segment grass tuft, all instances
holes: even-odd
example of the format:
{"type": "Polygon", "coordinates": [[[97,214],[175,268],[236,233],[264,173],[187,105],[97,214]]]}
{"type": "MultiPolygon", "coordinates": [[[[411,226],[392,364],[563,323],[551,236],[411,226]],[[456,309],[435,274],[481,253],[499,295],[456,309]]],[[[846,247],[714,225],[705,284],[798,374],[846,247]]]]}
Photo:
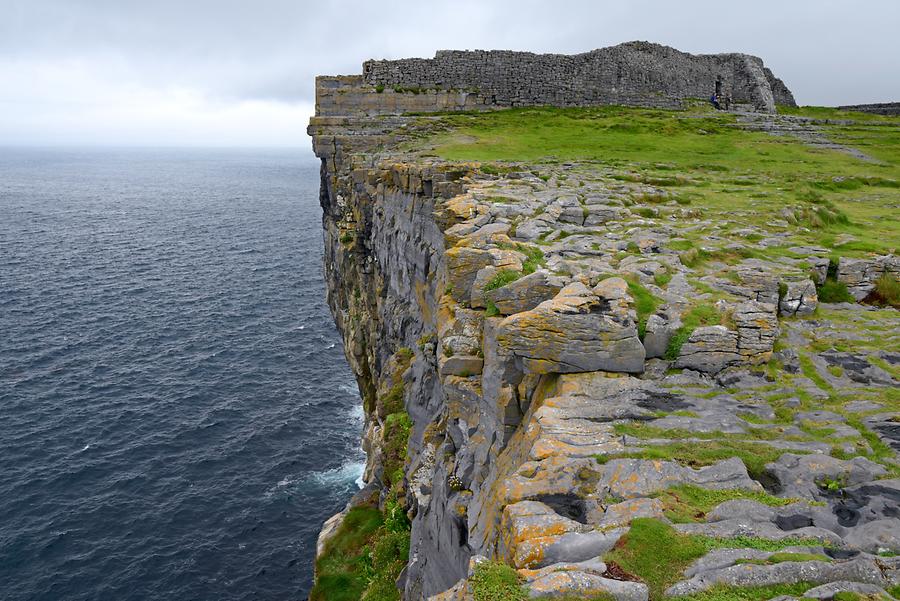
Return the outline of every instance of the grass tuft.
{"type": "Polygon", "coordinates": [[[665,359],[672,361],[678,358],[683,344],[688,340],[695,329],[702,326],[719,325],[725,320],[725,316],[721,314],[715,306],[711,304],[701,304],[691,307],[682,317],[682,325],[675,331],[670,340],[665,355],[665,359]]]}
{"type": "Polygon", "coordinates": [[[709,511],[720,504],[730,500],[745,499],[755,501],[765,505],[775,507],[787,505],[797,501],[797,499],[776,497],[764,492],[736,489],[712,490],[692,485],[677,485],[654,495],[662,501],[666,517],[676,523],[692,522],[702,520],[709,511]]]}
{"type": "Polygon", "coordinates": [[[500,288],[519,279],[521,276],[520,272],[508,269],[503,269],[498,271],[495,275],[484,287],[485,292],[500,288]]]}
{"type": "Polygon", "coordinates": [[[884,273],[875,282],[875,288],[865,300],[866,303],[882,306],[889,306],[900,310],[900,281],[896,274],[888,273],[884,273]]]}
{"type": "Polygon", "coordinates": [[[525,601],[528,597],[527,591],[521,583],[515,570],[511,567],[502,563],[489,561],[477,565],[473,575],[470,580],[474,601],[525,601]]]}
{"type": "Polygon", "coordinates": [[[639,338],[643,341],[646,331],[646,324],[649,317],[654,314],[663,301],[655,296],[634,278],[627,278],[627,283],[629,291],[635,303],[639,338]]]}

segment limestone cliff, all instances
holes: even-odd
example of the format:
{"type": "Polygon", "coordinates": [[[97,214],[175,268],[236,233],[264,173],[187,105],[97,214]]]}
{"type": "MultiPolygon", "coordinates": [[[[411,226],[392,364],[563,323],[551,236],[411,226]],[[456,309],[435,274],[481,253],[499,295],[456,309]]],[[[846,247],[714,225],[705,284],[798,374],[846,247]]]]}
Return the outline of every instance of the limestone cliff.
{"type": "MultiPolygon", "coordinates": [[[[894,255],[842,259],[829,269],[829,253],[811,247],[790,252],[774,263],[736,249],[725,236],[700,250],[685,251],[676,222],[697,225],[698,216],[652,181],[615,168],[586,163],[489,165],[432,158],[415,142],[432,131],[437,121],[388,113],[451,107],[484,108],[541,102],[557,82],[526,80],[534,65],[566,63],[589,88],[591,65],[621,64],[596,57],[646,54],[647,68],[631,67],[625,79],[658,83],[668,61],[689,61],[688,55],[653,45],[632,44],[573,58],[440,52],[433,62],[368,62],[362,79],[319,78],[319,111],[309,129],[321,167],[321,190],[328,299],[366,408],[366,499],[397,497],[411,520],[409,560],[398,581],[404,599],[468,597],[478,562],[488,558],[514,567],[532,596],[609,594],[618,599],[644,599],[659,593],[648,583],[601,559],[623,541],[634,519],[643,518],[665,525],[672,536],[721,541],[742,537],[775,542],[750,548],[721,543],[680,576],[665,594],[688,595],[721,585],[740,587],[796,582],[830,586],[847,581],[881,591],[900,584],[900,563],[884,552],[900,552],[900,480],[889,480],[896,457],[874,451],[890,444],[890,407],[874,403],[855,418],[806,406],[807,401],[847,383],[831,370],[877,391],[896,386],[896,351],[871,364],[844,350],[812,358],[818,378],[778,339],[802,340],[809,325],[796,317],[817,311],[817,288],[835,279],[859,300],[866,299],[882,276],[900,271],[894,255]],[[411,427],[401,474],[389,473],[390,414],[408,412],[411,427]],[[717,491],[720,502],[682,520],[673,518],[672,490],[717,491]],[[811,422],[841,433],[841,450],[807,432],[811,422]],[[787,421],[778,421],[782,399],[800,396],[787,421]],[[489,75],[464,66],[472,60],[501,65],[489,75]],[[696,265],[712,255],[731,258],[709,271],[696,265]],[[786,369],[784,380],[765,371],[773,357],[786,369]],[[776,552],[797,554],[796,561],[775,562],[776,552]],[[829,482],[840,482],[841,498],[830,493],[829,482]],[[687,445],[708,450],[699,460],[687,445]],[[500,74],[516,73],[512,87],[500,74]]],[[[793,101],[787,88],[753,57],[698,58],[712,72],[731,64],[723,80],[735,86],[735,97],[767,110],[793,101]],[[752,71],[753,91],[733,83],[752,71]]],[[[691,82],[657,97],[678,100],[700,94],[691,82]]],[[[561,105],[578,104],[574,96],[562,95],[561,105]]],[[[635,97],[647,98],[648,90],[632,88],[635,97]]],[[[568,95],[587,89],[564,86],[568,95]]]]}

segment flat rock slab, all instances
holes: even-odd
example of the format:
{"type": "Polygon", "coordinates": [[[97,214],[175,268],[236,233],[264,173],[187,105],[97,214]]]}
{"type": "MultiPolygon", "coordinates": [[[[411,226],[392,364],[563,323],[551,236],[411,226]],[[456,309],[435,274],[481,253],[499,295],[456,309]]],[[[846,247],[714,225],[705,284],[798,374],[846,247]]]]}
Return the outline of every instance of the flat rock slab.
{"type": "Polygon", "coordinates": [[[632,459],[617,459],[608,462],[597,487],[598,491],[610,493],[624,499],[646,496],[677,484],[691,484],[716,490],[729,489],[738,489],[756,491],[762,490],[761,485],[750,478],[742,461],[737,458],[731,458],[700,469],[695,469],[683,466],[673,461],[667,461],[632,459]]]}

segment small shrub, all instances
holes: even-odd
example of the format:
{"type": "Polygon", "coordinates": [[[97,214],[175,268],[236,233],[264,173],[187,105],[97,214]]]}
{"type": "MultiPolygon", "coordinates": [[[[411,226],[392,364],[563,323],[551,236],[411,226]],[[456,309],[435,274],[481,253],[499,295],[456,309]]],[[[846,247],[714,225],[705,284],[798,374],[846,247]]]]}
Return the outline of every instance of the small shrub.
{"type": "Polygon", "coordinates": [[[375,86],[375,91],[378,93],[383,93],[385,89],[385,86],[381,84],[379,84],[375,86]]]}

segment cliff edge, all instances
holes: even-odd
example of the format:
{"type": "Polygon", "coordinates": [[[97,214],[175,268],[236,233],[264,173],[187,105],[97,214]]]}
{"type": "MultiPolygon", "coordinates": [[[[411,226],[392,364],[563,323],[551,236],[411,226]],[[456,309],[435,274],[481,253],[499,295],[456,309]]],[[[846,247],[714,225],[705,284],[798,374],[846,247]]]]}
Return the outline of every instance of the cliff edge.
{"type": "Polygon", "coordinates": [[[317,78],[317,115],[308,127],[321,169],[327,299],[358,381],[365,412],[366,487],[322,530],[312,599],[521,599],[543,597],[606,599],[778,599],[897,594],[900,583],[900,448],[898,231],[895,210],[900,198],[896,118],[844,113],[811,116],[794,107],[775,115],[775,104],[794,105],[790,93],[757,58],[733,54],[694,57],[654,44],[632,43],[571,57],[502,52],[440,52],[433,60],[367,61],[362,76],[317,78]],[[697,103],[719,80],[739,108],[728,114],[697,103]]]}

